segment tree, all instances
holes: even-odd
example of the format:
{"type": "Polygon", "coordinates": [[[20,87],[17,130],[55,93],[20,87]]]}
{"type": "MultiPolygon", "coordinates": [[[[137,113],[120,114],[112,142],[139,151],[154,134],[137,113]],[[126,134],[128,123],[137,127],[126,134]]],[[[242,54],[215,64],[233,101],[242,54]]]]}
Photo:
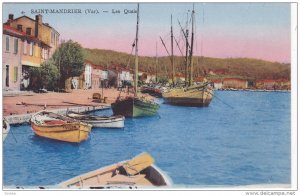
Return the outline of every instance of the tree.
{"type": "Polygon", "coordinates": [[[30,69],[31,80],[31,84],[30,84],[32,89],[37,90],[42,88],[46,88],[48,90],[54,90],[57,86],[60,76],[60,75],[59,71],[57,67],[54,63],[52,59],[49,59],[49,60],[42,63],[41,66],[42,67],[34,67],[30,69]]]}
{"type": "Polygon", "coordinates": [[[52,57],[55,65],[57,66],[61,76],[60,79],[60,86],[65,88],[66,89],[67,89],[66,80],[70,78],[70,77],[79,76],[82,72],[84,68],[84,59],[83,52],[82,48],[80,44],[71,40],[62,43],[60,47],[56,50],[52,57]]]}

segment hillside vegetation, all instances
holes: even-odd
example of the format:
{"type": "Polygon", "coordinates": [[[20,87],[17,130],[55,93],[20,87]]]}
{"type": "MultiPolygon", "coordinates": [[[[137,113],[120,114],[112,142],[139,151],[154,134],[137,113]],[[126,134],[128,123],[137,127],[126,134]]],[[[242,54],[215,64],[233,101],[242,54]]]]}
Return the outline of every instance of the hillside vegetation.
{"type": "MultiPolygon", "coordinates": [[[[194,57],[194,76],[207,76],[212,79],[215,78],[217,79],[229,77],[235,77],[249,79],[290,79],[290,70],[291,72],[290,64],[286,64],[255,59],[245,58],[229,58],[223,59],[219,58],[201,57],[194,57]]],[[[113,64],[118,64],[132,69],[134,65],[134,55],[132,55],[125,53],[108,50],[98,49],[91,49],[85,48],[84,53],[85,59],[89,60],[95,64],[109,67],[113,64]]],[[[139,56],[139,70],[152,73],[155,73],[156,69],[156,57],[139,56]]],[[[158,57],[158,73],[162,75],[167,75],[171,73],[171,65],[169,57],[158,57]]],[[[180,73],[184,74],[184,57],[175,56],[175,67],[176,73],[180,73]]]]}

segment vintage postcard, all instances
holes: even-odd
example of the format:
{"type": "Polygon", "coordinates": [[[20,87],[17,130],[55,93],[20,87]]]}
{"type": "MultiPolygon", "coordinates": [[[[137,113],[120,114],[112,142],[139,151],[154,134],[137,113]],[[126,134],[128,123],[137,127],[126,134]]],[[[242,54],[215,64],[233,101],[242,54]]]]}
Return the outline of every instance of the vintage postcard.
{"type": "Polygon", "coordinates": [[[297,85],[297,44],[295,40],[297,32],[297,4],[289,2],[284,3],[260,2],[236,3],[231,2],[215,3],[203,2],[177,3],[173,2],[157,3],[153,2],[109,3],[92,2],[88,3],[39,3],[3,2],[2,7],[2,60],[3,158],[2,187],[6,194],[13,194],[20,190],[82,190],[99,189],[122,190],[134,189],[143,190],[242,190],[236,194],[251,195],[295,195],[297,190],[297,119],[293,118],[297,115],[296,93],[297,85]]]}

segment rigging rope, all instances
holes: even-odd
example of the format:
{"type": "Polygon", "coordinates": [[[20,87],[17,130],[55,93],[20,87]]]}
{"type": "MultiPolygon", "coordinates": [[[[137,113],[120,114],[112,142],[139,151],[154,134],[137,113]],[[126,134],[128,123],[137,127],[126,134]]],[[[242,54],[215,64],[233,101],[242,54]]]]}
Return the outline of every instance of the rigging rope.
{"type": "Polygon", "coordinates": [[[132,46],[131,52],[128,58],[128,62],[126,66],[127,70],[129,67],[130,59],[132,55],[134,47],[135,47],[135,41],[134,39],[132,46]]]}

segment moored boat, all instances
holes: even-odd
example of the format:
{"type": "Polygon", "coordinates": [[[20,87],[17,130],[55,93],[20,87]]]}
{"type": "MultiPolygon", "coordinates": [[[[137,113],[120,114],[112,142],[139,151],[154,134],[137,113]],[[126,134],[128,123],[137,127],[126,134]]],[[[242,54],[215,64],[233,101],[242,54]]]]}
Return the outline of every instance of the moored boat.
{"type": "Polygon", "coordinates": [[[137,12],[137,17],[136,34],[135,41],[133,45],[131,46],[135,47],[135,59],[134,80],[134,96],[130,96],[123,98],[119,96],[115,102],[111,104],[111,105],[114,115],[122,115],[126,117],[134,117],[151,116],[157,114],[159,107],[159,105],[153,101],[145,99],[137,95],[138,81],[138,43],[139,11],[139,5],[138,3],[137,12]]]}
{"type": "Polygon", "coordinates": [[[158,167],[154,165],[154,159],[149,153],[143,153],[130,160],[124,161],[108,166],[104,167],[70,179],[59,184],[58,186],[62,188],[120,188],[130,188],[134,187],[139,188],[148,187],[171,186],[172,183],[169,177],[162,171],[158,167]]]}
{"type": "Polygon", "coordinates": [[[81,121],[91,125],[94,127],[111,128],[122,128],[124,127],[124,123],[125,117],[121,115],[111,116],[100,116],[84,114],[72,112],[68,112],[67,115],[67,116],[81,121]]]}
{"type": "Polygon", "coordinates": [[[153,101],[135,97],[127,97],[125,98],[119,98],[113,103],[111,105],[113,112],[116,115],[122,115],[126,117],[134,117],[151,116],[156,115],[160,105],[154,102],[153,101]]]}
{"type": "Polygon", "coordinates": [[[209,106],[210,103],[213,97],[213,89],[206,85],[203,86],[193,86],[188,88],[172,89],[170,91],[163,94],[164,102],[164,103],[172,105],[186,106],[203,107],[209,106]]]}
{"type": "Polygon", "coordinates": [[[141,91],[142,93],[146,93],[150,95],[158,98],[162,98],[162,92],[159,88],[151,87],[143,86],[145,87],[141,87],[141,91]]]}
{"type": "MultiPolygon", "coordinates": [[[[186,82],[188,77],[188,83],[185,88],[174,88],[167,92],[163,93],[164,103],[172,105],[186,106],[190,106],[203,107],[208,106],[213,98],[213,90],[208,82],[204,80],[201,85],[193,85],[193,56],[194,34],[194,20],[195,16],[194,5],[191,17],[192,23],[191,44],[188,43],[188,28],[185,32],[181,26],[181,28],[183,33],[186,40],[186,61],[185,59],[186,67],[186,71],[185,80],[186,82]],[[189,72],[188,70],[189,67],[189,72]]],[[[172,28],[171,24],[171,37],[173,40],[172,28]]],[[[174,78],[174,66],[172,66],[173,74],[174,78]]],[[[173,54],[171,58],[173,64],[173,54]]],[[[174,79],[173,81],[173,87],[174,85],[174,79]]]]}
{"type": "Polygon", "coordinates": [[[51,112],[46,111],[42,111],[33,115],[30,121],[33,130],[36,135],[47,138],[52,139],[68,142],[79,143],[87,139],[90,132],[92,126],[74,119],[67,117],[51,112]]]}
{"type": "Polygon", "coordinates": [[[3,142],[4,142],[7,136],[10,129],[10,126],[6,119],[3,118],[3,123],[2,136],[3,142]]]}

